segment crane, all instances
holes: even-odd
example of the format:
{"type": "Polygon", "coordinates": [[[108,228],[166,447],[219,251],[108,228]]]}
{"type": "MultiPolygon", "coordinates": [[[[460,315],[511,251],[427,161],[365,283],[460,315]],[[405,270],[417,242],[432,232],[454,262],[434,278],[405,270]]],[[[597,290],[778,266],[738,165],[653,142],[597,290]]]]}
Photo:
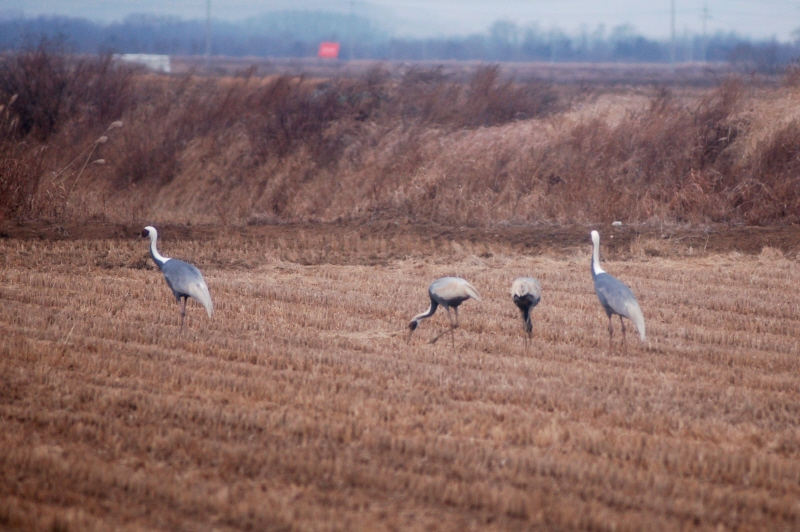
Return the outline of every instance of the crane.
{"type": "Polygon", "coordinates": [[[410,331],[406,341],[410,341],[412,334],[423,320],[432,316],[439,305],[446,309],[452,326],[430,340],[430,343],[434,343],[444,334],[451,331],[451,337],[454,347],[454,329],[458,328],[458,307],[465,301],[471,298],[480,301],[481,297],[475,288],[468,282],[462,278],[454,277],[442,277],[434,281],[429,285],[428,292],[431,302],[428,310],[415,316],[408,325],[410,331]],[[450,311],[451,306],[455,312],[455,320],[454,322],[450,311]]]}
{"type": "Polygon", "coordinates": [[[536,279],[528,277],[522,277],[517,279],[512,283],[511,292],[514,304],[521,310],[524,329],[526,333],[525,341],[526,347],[531,338],[532,330],[532,325],[530,313],[539,303],[541,299],[541,288],[539,283],[536,279]]]}
{"type": "Polygon", "coordinates": [[[191,297],[200,302],[205,308],[210,318],[213,313],[213,305],[208,288],[200,271],[194,266],[183,261],[162,256],[158,251],[156,245],[158,236],[157,231],[153,226],[146,226],[141,233],[143,238],[150,237],[150,251],[152,258],[163,274],[164,278],[180,305],[181,325],[182,330],[186,311],[186,300],[191,297]]]}
{"type": "Polygon", "coordinates": [[[645,326],[643,314],[636,298],[628,286],[606,272],[601,268],[599,259],[600,237],[598,231],[594,230],[590,232],[593,245],[592,264],[592,276],[596,294],[609,319],[609,346],[611,343],[613,334],[612,315],[616,313],[620,318],[623,336],[623,346],[625,339],[625,325],[622,319],[624,317],[630,319],[634,324],[639,333],[641,340],[645,341],[645,326]]]}

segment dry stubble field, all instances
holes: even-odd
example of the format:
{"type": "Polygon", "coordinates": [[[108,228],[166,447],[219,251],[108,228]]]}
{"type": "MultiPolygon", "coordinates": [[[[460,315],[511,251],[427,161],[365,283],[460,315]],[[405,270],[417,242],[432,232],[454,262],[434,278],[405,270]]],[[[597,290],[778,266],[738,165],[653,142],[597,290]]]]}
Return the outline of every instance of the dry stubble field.
{"type": "Polygon", "coordinates": [[[794,255],[767,247],[761,254],[701,253],[687,247],[637,239],[619,253],[603,253],[606,269],[629,284],[638,296],[647,320],[648,342],[642,347],[631,333],[625,351],[618,340],[609,352],[605,316],[593,293],[589,269],[588,227],[586,244],[533,253],[490,239],[449,243],[401,234],[388,239],[361,231],[310,232],[289,228],[269,234],[219,230],[207,238],[184,238],[177,229],[162,230],[161,253],[195,262],[205,274],[218,312],[211,321],[195,303],[189,305],[187,326],[181,335],[177,305],[147,255],[147,242],[133,237],[0,240],[0,528],[67,530],[188,530],[563,529],[630,530],[643,529],[786,530],[800,527],[800,379],[798,375],[798,263],[794,255]],[[447,323],[441,312],[423,324],[407,346],[404,335],[408,318],[427,308],[426,284],[440,275],[465,276],[481,291],[484,301],[464,303],[454,351],[446,337],[433,346],[426,342],[447,323]],[[524,350],[520,319],[507,291],[518,275],[538,276],[545,294],[534,314],[534,346],[524,350]]]}

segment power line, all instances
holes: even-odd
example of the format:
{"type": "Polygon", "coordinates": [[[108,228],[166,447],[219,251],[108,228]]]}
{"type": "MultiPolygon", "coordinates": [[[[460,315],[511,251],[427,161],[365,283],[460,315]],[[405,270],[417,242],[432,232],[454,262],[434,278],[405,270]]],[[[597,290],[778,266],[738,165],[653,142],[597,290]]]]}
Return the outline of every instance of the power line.
{"type": "Polygon", "coordinates": [[[355,22],[354,5],[354,1],[350,0],[350,4],[349,37],[349,59],[351,62],[354,58],[354,51],[355,29],[355,22]]]}

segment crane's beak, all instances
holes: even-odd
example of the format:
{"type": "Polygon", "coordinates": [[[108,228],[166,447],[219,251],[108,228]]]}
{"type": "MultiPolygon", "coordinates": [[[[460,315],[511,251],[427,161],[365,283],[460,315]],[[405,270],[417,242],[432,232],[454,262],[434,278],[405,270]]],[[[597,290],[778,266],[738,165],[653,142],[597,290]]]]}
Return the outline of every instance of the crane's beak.
{"type": "Polygon", "coordinates": [[[409,331],[406,339],[407,343],[410,343],[411,338],[415,329],[416,329],[418,325],[416,321],[411,321],[413,322],[410,322],[408,327],[409,331]]]}

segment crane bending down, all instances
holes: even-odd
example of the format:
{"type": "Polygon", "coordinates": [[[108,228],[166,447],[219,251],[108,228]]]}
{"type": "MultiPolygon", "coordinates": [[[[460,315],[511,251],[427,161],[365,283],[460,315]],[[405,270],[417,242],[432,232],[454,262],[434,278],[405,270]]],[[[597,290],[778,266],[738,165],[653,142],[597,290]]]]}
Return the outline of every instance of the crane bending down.
{"type": "Polygon", "coordinates": [[[641,340],[645,341],[645,323],[641,309],[632,291],[623,283],[603,270],[600,266],[599,254],[600,240],[599,233],[593,229],[591,236],[593,245],[592,264],[592,275],[596,294],[601,304],[604,308],[609,318],[609,346],[613,337],[612,314],[619,315],[621,324],[624,343],[625,337],[625,325],[622,319],[624,317],[630,319],[634,324],[639,333],[641,340]]]}
{"type": "Polygon", "coordinates": [[[481,297],[475,288],[464,279],[456,277],[443,277],[432,282],[428,289],[431,302],[428,310],[415,316],[408,325],[410,331],[406,341],[410,341],[412,334],[423,320],[432,316],[439,305],[446,309],[452,326],[430,340],[430,343],[434,343],[444,334],[451,331],[451,337],[454,347],[454,329],[458,327],[458,307],[465,301],[471,298],[480,301],[481,297]],[[451,306],[455,312],[455,322],[450,313],[451,306]]]}
{"type": "Polygon", "coordinates": [[[210,318],[213,313],[213,305],[208,288],[200,271],[194,266],[180,260],[164,257],[159,254],[156,245],[158,235],[156,229],[151,226],[146,226],[141,233],[143,238],[150,237],[150,251],[152,258],[163,274],[164,278],[180,305],[181,325],[182,330],[186,311],[186,301],[190,296],[201,303],[205,308],[210,318]]]}
{"type": "Polygon", "coordinates": [[[526,335],[525,341],[526,347],[531,338],[532,330],[532,323],[530,313],[539,303],[541,299],[541,288],[539,283],[536,279],[528,277],[523,277],[515,280],[512,285],[511,290],[513,301],[520,310],[522,315],[523,325],[526,335]]]}

